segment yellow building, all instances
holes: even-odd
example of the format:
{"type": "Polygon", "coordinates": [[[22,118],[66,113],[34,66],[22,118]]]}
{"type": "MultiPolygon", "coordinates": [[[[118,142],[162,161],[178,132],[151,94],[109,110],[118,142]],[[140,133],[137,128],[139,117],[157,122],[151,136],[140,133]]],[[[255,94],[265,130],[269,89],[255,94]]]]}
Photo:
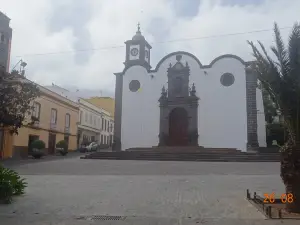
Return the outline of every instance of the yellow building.
{"type": "Polygon", "coordinates": [[[3,159],[10,158],[12,154],[13,137],[14,136],[10,134],[9,129],[6,128],[2,129],[0,127],[0,159],[5,158],[3,159]]]}
{"type": "MultiPolygon", "coordinates": [[[[21,157],[22,158],[28,156],[28,147],[33,140],[39,139],[44,141],[46,145],[46,153],[51,154],[55,154],[55,146],[58,141],[63,140],[68,141],[69,151],[77,150],[77,125],[79,117],[79,107],[76,103],[53,92],[41,86],[39,86],[41,93],[40,97],[33,102],[34,109],[31,114],[25,118],[29,122],[32,116],[39,119],[32,125],[27,125],[19,129],[18,135],[10,135],[8,131],[2,131],[2,158],[8,158],[12,157],[17,158],[21,157]]],[[[1,132],[0,134],[0,140],[1,138],[1,132]]],[[[1,139],[0,144],[1,146],[1,139]]]]}
{"type": "Polygon", "coordinates": [[[114,133],[114,119],[115,105],[115,101],[113,98],[109,97],[93,97],[85,100],[96,106],[99,108],[103,109],[102,114],[102,123],[101,121],[102,127],[100,137],[101,143],[112,145],[114,138],[113,139],[114,133]]]}
{"type": "Polygon", "coordinates": [[[115,106],[115,100],[113,98],[109,97],[93,97],[85,100],[93,104],[98,107],[103,109],[109,112],[112,118],[114,118],[115,106]]]}

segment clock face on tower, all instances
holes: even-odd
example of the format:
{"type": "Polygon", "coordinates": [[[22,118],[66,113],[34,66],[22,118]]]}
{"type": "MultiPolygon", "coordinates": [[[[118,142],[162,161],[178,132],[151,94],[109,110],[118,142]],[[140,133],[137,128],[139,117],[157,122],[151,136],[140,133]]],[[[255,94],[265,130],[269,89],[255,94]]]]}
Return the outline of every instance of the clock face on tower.
{"type": "Polygon", "coordinates": [[[132,48],[130,52],[132,56],[137,56],[139,52],[140,51],[136,48],[132,48]]]}

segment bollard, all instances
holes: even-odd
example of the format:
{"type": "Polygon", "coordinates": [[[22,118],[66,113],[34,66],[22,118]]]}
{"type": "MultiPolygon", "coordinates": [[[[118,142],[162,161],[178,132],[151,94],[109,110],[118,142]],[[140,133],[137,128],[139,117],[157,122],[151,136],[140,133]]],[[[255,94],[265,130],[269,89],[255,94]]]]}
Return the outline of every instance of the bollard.
{"type": "Polygon", "coordinates": [[[278,216],[281,220],[282,216],[282,212],[280,208],[278,211],[278,216]]]}
{"type": "Polygon", "coordinates": [[[267,206],[266,211],[266,215],[270,218],[272,218],[271,211],[271,206],[267,206]]]}
{"type": "Polygon", "coordinates": [[[251,199],[250,193],[248,188],[246,194],[248,200],[251,199]]]}

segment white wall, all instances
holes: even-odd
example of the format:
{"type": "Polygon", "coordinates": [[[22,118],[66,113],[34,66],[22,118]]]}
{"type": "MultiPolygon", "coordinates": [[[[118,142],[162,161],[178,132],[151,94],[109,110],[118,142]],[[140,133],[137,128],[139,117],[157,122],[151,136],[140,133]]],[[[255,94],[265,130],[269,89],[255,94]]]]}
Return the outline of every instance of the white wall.
{"type": "MultiPolygon", "coordinates": [[[[80,125],[86,126],[85,130],[86,129],[90,129],[91,130],[99,133],[101,129],[101,121],[102,109],[97,107],[94,105],[84,100],[79,98],[78,101],[80,108],[81,118],[80,125]],[[92,120],[89,119],[91,118],[92,120]]],[[[99,137],[96,138],[99,140],[99,137]]]]}
{"type": "Polygon", "coordinates": [[[132,147],[150,147],[158,144],[159,118],[159,107],[158,100],[161,90],[161,85],[158,79],[151,79],[150,76],[144,68],[140,66],[134,66],[129,68],[123,78],[123,88],[122,111],[122,128],[121,133],[122,137],[121,141],[123,150],[132,147]],[[137,92],[131,92],[129,89],[129,84],[131,80],[139,80],[141,84],[141,89],[137,92]]]}
{"type": "Polygon", "coordinates": [[[256,91],[257,110],[257,128],[258,142],[260,147],[265,147],[267,146],[266,141],[266,125],[264,111],[263,101],[262,92],[261,90],[257,88],[256,91]]]}
{"type": "MultiPolygon", "coordinates": [[[[198,121],[199,145],[207,147],[237,148],[246,151],[247,135],[246,91],[245,71],[243,64],[238,60],[231,58],[224,58],[218,61],[209,69],[200,69],[199,64],[191,57],[187,55],[183,55],[182,62],[188,61],[190,68],[190,86],[194,82],[196,86],[197,96],[200,97],[198,109],[198,121]],[[235,77],[235,81],[233,85],[229,87],[225,87],[220,84],[220,78],[222,74],[227,72],[232,73],[235,77]],[[203,74],[206,70],[207,75],[203,74]]],[[[123,77],[122,130],[122,150],[132,147],[148,147],[157,146],[158,142],[160,110],[158,100],[160,96],[162,86],[167,87],[167,70],[169,63],[176,64],[176,56],[173,55],[162,63],[157,73],[152,73],[154,76],[153,80],[142,66],[134,66],[128,69],[123,77]],[[131,92],[129,89],[129,82],[134,79],[139,80],[141,84],[141,90],[137,92],[131,92]]]]}
{"type": "Polygon", "coordinates": [[[246,100],[246,79],[244,65],[238,60],[230,58],[225,58],[216,62],[211,69],[206,69],[207,75],[204,75],[203,70],[192,77],[197,87],[197,93],[200,98],[199,105],[198,127],[199,137],[198,144],[205,147],[228,148],[235,148],[246,151],[247,137],[247,123],[246,100]],[[235,78],[234,84],[228,87],[223,86],[220,82],[220,78],[225,73],[232,73],[235,78]]]}
{"type": "Polygon", "coordinates": [[[103,142],[101,143],[110,144],[110,139],[112,135],[113,137],[113,132],[114,122],[111,117],[111,115],[107,112],[102,114],[103,122],[101,134],[103,137],[103,142]],[[105,128],[105,124],[106,122],[106,126],[105,128]]]}
{"type": "Polygon", "coordinates": [[[82,113],[81,117],[81,121],[80,124],[84,126],[85,126],[89,127],[85,129],[91,128],[93,129],[90,129],[98,132],[100,132],[101,128],[101,114],[95,112],[81,105],[80,106],[80,112],[82,113]],[[92,120],[90,122],[90,118],[91,116],[92,120]],[[94,121],[96,118],[96,123],[94,123],[94,121]],[[87,115],[87,119],[86,121],[86,117],[87,115]]]}

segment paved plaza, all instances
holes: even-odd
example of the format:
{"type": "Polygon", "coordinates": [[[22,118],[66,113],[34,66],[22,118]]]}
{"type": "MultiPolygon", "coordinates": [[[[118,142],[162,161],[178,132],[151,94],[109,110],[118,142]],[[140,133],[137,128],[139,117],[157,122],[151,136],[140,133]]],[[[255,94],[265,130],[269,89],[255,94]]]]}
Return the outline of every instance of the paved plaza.
{"type": "Polygon", "coordinates": [[[28,224],[32,225],[45,224],[73,225],[82,224],[161,224],[165,225],[174,224],[220,224],[224,225],[255,224],[298,224],[300,221],[292,221],[266,220],[262,214],[246,200],[246,189],[255,190],[259,193],[269,193],[274,192],[279,195],[285,191],[279,175],[279,163],[258,163],[184,162],[143,161],[86,160],[76,157],[11,166],[26,177],[29,184],[25,196],[18,197],[12,205],[0,205],[0,224],[7,225],[28,224]],[[127,216],[124,221],[108,221],[88,220],[93,215],[127,216]]]}

